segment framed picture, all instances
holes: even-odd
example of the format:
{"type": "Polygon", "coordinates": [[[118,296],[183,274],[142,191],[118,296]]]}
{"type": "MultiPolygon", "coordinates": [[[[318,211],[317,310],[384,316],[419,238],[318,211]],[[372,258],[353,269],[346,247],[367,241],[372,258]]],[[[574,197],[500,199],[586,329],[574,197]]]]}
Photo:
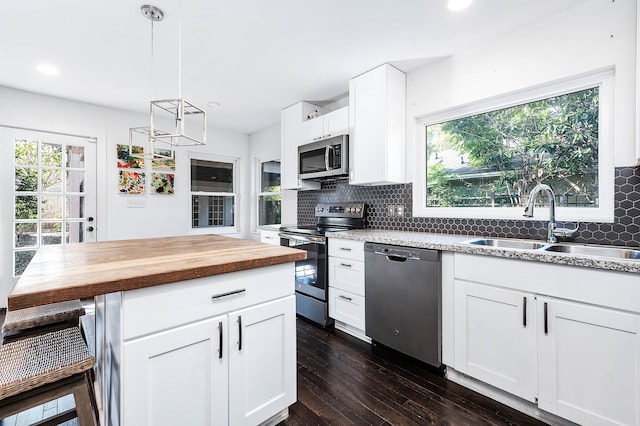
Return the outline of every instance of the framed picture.
{"type": "Polygon", "coordinates": [[[150,192],[153,194],[162,195],[174,195],[174,181],[175,175],[171,173],[152,173],[151,176],[150,192]]]}
{"type": "Polygon", "coordinates": [[[141,169],[144,168],[144,147],[138,146],[132,146],[126,145],[118,144],[116,145],[117,155],[117,168],[137,168],[141,169]]]}
{"type": "Polygon", "coordinates": [[[118,190],[120,194],[145,194],[145,173],[143,172],[123,170],[119,170],[119,175],[118,190]]]}

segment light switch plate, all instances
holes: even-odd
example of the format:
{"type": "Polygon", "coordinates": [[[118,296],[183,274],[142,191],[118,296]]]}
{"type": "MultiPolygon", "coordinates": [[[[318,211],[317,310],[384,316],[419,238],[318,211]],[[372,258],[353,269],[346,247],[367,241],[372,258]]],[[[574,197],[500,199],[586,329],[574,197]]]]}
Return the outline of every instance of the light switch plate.
{"type": "Polygon", "coordinates": [[[127,208],[145,208],[146,206],[146,200],[143,198],[130,198],[128,199],[127,200],[127,205],[126,203],[127,208]]]}
{"type": "Polygon", "coordinates": [[[395,205],[388,205],[387,210],[387,215],[390,217],[394,217],[395,215],[395,205]]]}

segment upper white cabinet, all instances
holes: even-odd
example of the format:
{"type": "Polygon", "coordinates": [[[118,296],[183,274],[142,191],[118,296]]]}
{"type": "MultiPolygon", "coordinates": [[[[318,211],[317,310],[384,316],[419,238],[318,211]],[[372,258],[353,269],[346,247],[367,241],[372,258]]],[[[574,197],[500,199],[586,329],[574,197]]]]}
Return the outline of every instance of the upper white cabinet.
{"type": "Polygon", "coordinates": [[[320,189],[320,183],[311,181],[302,181],[298,179],[298,146],[303,143],[302,125],[308,114],[320,108],[307,102],[299,102],[281,111],[281,189],[320,189]]]}
{"type": "Polygon", "coordinates": [[[356,185],[378,185],[405,182],[406,120],[406,75],[390,65],[386,64],[352,79],[349,86],[350,161],[351,162],[350,183],[356,185]]]}
{"type": "Polygon", "coordinates": [[[302,125],[303,137],[303,141],[306,143],[315,141],[335,136],[346,134],[349,132],[349,107],[347,106],[336,110],[310,120],[304,121],[302,125]]]}

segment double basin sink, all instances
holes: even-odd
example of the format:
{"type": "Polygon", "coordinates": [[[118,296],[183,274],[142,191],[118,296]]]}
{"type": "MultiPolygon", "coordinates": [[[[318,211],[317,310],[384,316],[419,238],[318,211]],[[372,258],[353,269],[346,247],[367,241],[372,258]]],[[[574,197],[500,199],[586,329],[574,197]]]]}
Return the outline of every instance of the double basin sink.
{"type": "Polygon", "coordinates": [[[470,239],[463,244],[508,249],[530,250],[578,255],[599,256],[617,259],[640,260],[640,249],[627,248],[608,246],[585,245],[566,243],[551,243],[536,241],[509,239],[485,238],[470,239]]]}

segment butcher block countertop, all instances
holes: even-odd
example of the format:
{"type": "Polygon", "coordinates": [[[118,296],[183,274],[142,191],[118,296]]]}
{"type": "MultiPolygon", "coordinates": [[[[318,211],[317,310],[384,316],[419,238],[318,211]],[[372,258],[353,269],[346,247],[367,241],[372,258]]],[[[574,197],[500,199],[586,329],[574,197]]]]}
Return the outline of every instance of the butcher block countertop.
{"type": "Polygon", "coordinates": [[[265,244],[252,241],[213,235],[189,236],[98,242],[77,244],[46,246],[40,248],[21,277],[8,299],[9,310],[13,310],[110,293],[131,290],[185,280],[286,263],[306,259],[306,252],[296,249],[265,244]]]}

